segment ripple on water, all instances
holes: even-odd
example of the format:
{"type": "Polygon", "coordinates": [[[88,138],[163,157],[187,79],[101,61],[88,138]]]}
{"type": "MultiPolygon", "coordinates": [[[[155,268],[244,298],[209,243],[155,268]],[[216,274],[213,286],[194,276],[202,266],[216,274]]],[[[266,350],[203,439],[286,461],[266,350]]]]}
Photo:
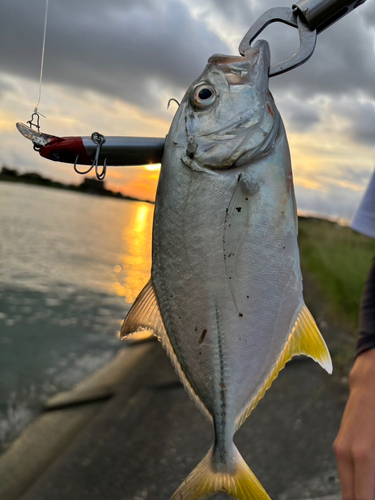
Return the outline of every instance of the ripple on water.
{"type": "Polygon", "coordinates": [[[129,202],[43,188],[0,183],[0,239],[1,243],[0,270],[0,445],[10,441],[38,412],[46,398],[77,383],[111,359],[124,345],[116,339],[120,325],[131,303],[149,279],[151,264],[151,239],[153,206],[149,204],[129,202]]]}

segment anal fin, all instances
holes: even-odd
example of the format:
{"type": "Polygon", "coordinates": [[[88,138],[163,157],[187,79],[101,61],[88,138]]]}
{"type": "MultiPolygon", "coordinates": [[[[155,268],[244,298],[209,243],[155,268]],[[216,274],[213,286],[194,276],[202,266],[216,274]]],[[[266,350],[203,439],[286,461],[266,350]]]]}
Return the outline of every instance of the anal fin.
{"type": "Polygon", "coordinates": [[[297,315],[292,327],[286,343],[277,360],[259,391],[237,420],[237,429],[240,427],[258,403],[280,372],[291,358],[296,355],[305,355],[310,357],[320,364],[330,375],[333,369],[330,355],[327,346],[310,312],[304,303],[303,304],[297,315]]]}
{"type": "Polygon", "coordinates": [[[121,340],[134,333],[145,330],[151,331],[160,339],[164,333],[165,329],[151,279],[150,279],[136,299],[124,321],[121,329],[120,336],[121,340]]]}
{"type": "Polygon", "coordinates": [[[168,355],[181,381],[189,395],[208,420],[212,420],[212,417],[197,394],[183,371],[169,338],[163,321],[152,279],[151,278],[136,299],[123,323],[120,334],[120,340],[126,339],[130,335],[137,332],[146,330],[152,331],[162,344],[168,355]]]}

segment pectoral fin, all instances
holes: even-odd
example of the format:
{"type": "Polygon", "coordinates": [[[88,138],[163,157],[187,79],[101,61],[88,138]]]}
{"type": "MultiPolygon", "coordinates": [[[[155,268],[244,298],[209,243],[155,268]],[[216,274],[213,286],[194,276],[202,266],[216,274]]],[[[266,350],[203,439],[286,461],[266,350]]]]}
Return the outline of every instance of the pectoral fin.
{"type": "Polygon", "coordinates": [[[223,237],[223,247],[225,266],[229,286],[236,309],[238,310],[236,291],[238,288],[236,285],[236,268],[239,251],[248,232],[250,224],[251,208],[251,199],[258,190],[258,185],[247,175],[240,174],[238,181],[229,204],[226,214],[223,237]]]}
{"type": "Polygon", "coordinates": [[[295,355],[305,355],[310,357],[320,364],[330,375],[333,369],[330,355],[325,342],[308,308],[304,303],[297,315],[292,327],[286,343],[277,360],[259,391],[237,420],[237,429],[240,427],[258,403],[279,373],[284,368],[286,363],[295,355]]]}

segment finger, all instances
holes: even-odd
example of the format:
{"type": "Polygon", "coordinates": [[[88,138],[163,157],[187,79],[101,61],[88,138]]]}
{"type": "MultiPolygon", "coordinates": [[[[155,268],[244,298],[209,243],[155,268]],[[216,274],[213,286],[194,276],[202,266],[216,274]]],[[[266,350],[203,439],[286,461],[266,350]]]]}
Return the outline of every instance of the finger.
{"type": "Polygon", "coordinates": [[[342,497],[343,500],[354,500],[354,465],[351,456],[350,452],[346,451],[348,450],[339,446],[341,445],[335,443],[335,446],[334,446],[337,459],[337,464],[341,487],[342,497]]]}
{"type": "Polygon", "coordinates": [[[354,460],[354,498],[364,500],[374,500],[375,479],[374,474],[375,468],[374,459],[373,461],[371,450],[364,449],[353,452],[354,460]]]}

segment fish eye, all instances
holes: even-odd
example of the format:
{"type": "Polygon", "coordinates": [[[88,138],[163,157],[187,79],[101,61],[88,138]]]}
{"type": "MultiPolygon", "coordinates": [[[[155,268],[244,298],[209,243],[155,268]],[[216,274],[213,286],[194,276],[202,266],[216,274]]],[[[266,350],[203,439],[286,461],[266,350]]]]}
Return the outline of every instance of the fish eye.
{"type": "Polygon", "coordinates": [[[204,100],[208,99],[213,95],[212,91],[208,88],[204,88],[200,90],[197,95],[199,99],[204,100]]]}
{"type": "Polygon", "coordinates": [[[201,84],[195,88],[192,100],[193,105],[198,108],[203,108],[211,105],[216,99],[217,95],[215,89],[211,86],[207,84],[201,84]]]}

